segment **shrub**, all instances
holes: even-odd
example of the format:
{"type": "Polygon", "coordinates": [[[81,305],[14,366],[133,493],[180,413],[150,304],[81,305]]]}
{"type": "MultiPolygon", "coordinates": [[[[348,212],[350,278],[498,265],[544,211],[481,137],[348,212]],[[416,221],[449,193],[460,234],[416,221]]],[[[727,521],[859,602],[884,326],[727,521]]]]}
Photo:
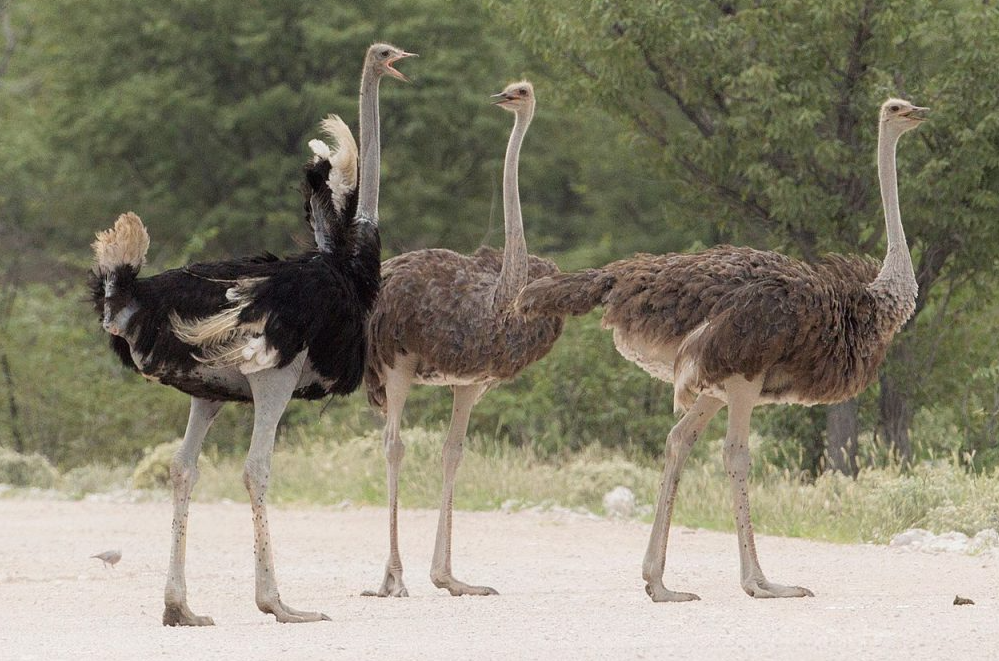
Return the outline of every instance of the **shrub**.
{"type": "Polygon", "coordinates": [[[569,503],[586,505],[595,511],[602,502],[603,496],[617,486],[625,486],[635,493],[637,502],[642,503],[652,503],[654,494],[650,493],[650,486],[657,485],[658,471],[640,466],[621,456],[599,457],[592,449],[583,452],[564,468],[568,484],[568,493],[566,497],[569,503]]]}
{"type": "Polygon", "coordinates": [[[170,467],[174,456],[183,442],[182,438],[177,440],[160,444],[149,450],[138,464],[132,476],[132,486],[137,489],[148,489],[167,488],[170,484],[170,467]]]}
{"type": "Polygon", "coordinates": [[[59,473],[49,462],[46,458],[39,454],[22,454],[0,447],[0,482],[16,486],[41,488],[46,489],[54,487],[59,479],[59,473]]]}

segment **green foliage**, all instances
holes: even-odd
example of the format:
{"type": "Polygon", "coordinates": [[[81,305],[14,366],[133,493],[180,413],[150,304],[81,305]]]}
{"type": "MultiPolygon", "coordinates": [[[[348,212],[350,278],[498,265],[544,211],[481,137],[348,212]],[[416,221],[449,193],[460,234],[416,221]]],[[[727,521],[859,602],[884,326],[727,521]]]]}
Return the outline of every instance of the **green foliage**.
{"type": "MultiPolygon", "coordinates": [[[[754,528],[763,533],[826,539],[831,541],[886,543],[896,534],[912,527],[926,528],[936,533],[954,530],[972,534],[999,523],[999,474],[975,474],[956,459],[920,463],[910,472],[903,471],[897,463],[862,469],[856,480],[835,472],[823,473],[811,483],[802,482],[796,471],[778,467],[760,460],[754,450],[754,466],[750,489],[754,528]]],[[[720,460],[721,450],[719,442],[714,444],[707,460],[692,464],[683,474],[676,503],[675,520],[683,524],[734,531],[728,480],[720,460]]]]}
{"type": "MultiPolygon", "coordinates": [[[[970,534],[999,525],[999,474],[974,474],[954,459],[920,464],[909,474],[896,465],[864,469],[856,480],[837,473],[826,473],[811,483],[802,482],[795,472],[759,462],[759,439],[754,437],[754,473],[749,487],[755,526],[760,533],[814,538],[845,542],[887,542],[896,534],[914,526],[938,533],[955,530],[970,534]]],[[[649,513],[658,492],[662,472],[643,458],[591,446],[562,462],[540,457],[530,448],[510,448],[473,435],[467,443],[457,485],[455,506],[461,509],[494,509],[510,501],[516,508],[563,506],[601,512],[603,494],[621,484],[631,489],[640,508],[649,513]]],[[[272,502],[326,504],[385,504],[384,461],[378,432],[331,442],[333,428],[324,422],[310,428],[303,427],[282,438],[274,457],[268,497],[272,502]]],[[[680,481],[674,520],[679,525],[734,530],[729,480],[721,463],[721,440],[711,441],[705,437],[706,457],[690,462],[680,481]]],[[[404,507],[439,507],[441,473],[440,452],[443,429],[408,428],[402,431],[407,450],[400,479],[400,501],[404,507]]],[[[217,461],[202,461],[195,498],[210,500],[225,498],[245,502],[247,497],[242,481],[242,462],[236,458],[222,458],[217,461]]]]}
{"type": "MultiPolygon", "coordinates": [[[[999,12],[992,4],[964,0],[942,3],[928,1],[803,0],[775,3],[623,0],[619,2],[562,0],[494,0],[491,5],[499,16],[517,26],[522,41],[544,58],[562,82],[561,94],[627,121],[646,161],[662,181],[676,182],[678,225],[713,224],[717,238],[785,250],[810,259],[826,251],[877,253],[884,234],[874,157],[877,107],[888,95],[902,95],[933,108],[932,120],[900,146],[900,197],[920,288],[917,315],[894,345],[885,368],[892,384],[914,410],[961,391],[968,372],[941,358],[940,345],[956,343],[977,307],[957,303],[994,278],[996,235],[992,228],[999,203],[999,112],[992,92],[999,83],[999,12]]],[[[822,435],[821,419],[790,412],[781,424],[814,439],[822,435]]]]}
{"type": "Polygon", "coordinates": [[[59,473],[48,461],[44,456],[35,453],[29,454],[22,454],[0,447],[0,484],[36,487],[45,489],[54,487],[59,477],[59,473]]]}
{"type": "MultiPolygon", "coordinates": [[[[153,238],[149,271],[191,260],[263,250],[287,251],[304,239],[295,187],[319,118],[334,111],[356,126],[358,76],[364,48],[377,38],[392,41],[423,56],[404,65],[415,85],[383,84],[383,237],[387,254],[429,246],[467,250],[501,241],[500,169],[511,117],[488,104],[488,95],[522,74],[536,82],[539,109],[522,153],[520,182],[530,247],[570,269],[601,264],[636,250],[679,251],[731,240],[808,255],[831,249],[877,253],[882,234],[874,159],[874,108],[889,92],[932,106],[933,119],[900,147],[901,204],[921,276],[920,311],[887,366],[914,402],[916,459],[959,454],[979,471],[999,463],[996,324],[993,221],[999,200],[999,116],[994,101],[999,24],[995,7],[970,0],[868,3],[857,0],[796,0],[785,3],[507,0],[456,7],[445,0],[292,2],[55,0],[10,3],[16,47],[0,88],[0,280],[24,286],[0,326],[0,352],[10,358],[14,387],[0,379],[0,403],[14,391],[26,451],[39,451],[63,468],[100,462],[114,471],[182,433],[188,399],[118,367],[78,290],[91,234],[128,208],[145,216],[153,238]]],[[[594,444],[657,456],[673,422],[670,390],[619,357],[595,316],[570,322],[550,356],[485,397],[472,416],[474,432],[560,459],[594,444]]],[[[823,437],[822,411],[773,406],[756,414],[766,460],[797,472],[807,444],[823,437]]],[[[288,429],[311,428],[320,413],[338,438],[371,430],[379,423],[357,396],[327,407],[296,403],[283,419],[288,429]]],[[[208,450],[226,456],[248,443],[250,415],[230,405],[209,436],[208,450]]],[[[437,427],[450,415],[450,395],[441,388],[416,389],[407,407],[407,423],[437,427]]],[[[877,388],[862,399],[861,426],[870,435],[878,428],[877,388]]],[[[6,407],[0,408],[0,444],[13,448],[12,420],[6,407]]]]}
{"type": "Polygon", "coordinates": [[[160,444],[148,450],[145,455],[139,462],[132,475],[132,486],[137,489],[162,489],[169,488],[171,484],[170,468],[174,457],[182,445],[183,439],[176,440],[160,444]]]}
{"type": "Polygon", "coordinates": [[[661,471],[645,466],[640,465],[618,454],[609,454],[591,447],[576,455],[563,469],[569,482],[569,488],[566,497],[570,503],[583,503],[595,512],[600,510],[595,504],[602,503],[603,496],[618,486],[626,487],[635,493],[638,501],[647,504],[655,502],[656,494],[653,487],[661,476],[661,471]]]}
{"type": "Polygon", "coordinates": [[[63,474],[59,483],[59,489],[72,498],[79,499],[91,494],[95,494],[125,490],[130,486],[133,469],[129,466],[118,466],[114,467],[99,463],[91,463],[74,467],[63,474]]]}
{"type": "MultiPolygon", "coordinates": [[[[502,241],[501,165],[511,117],[490,105],[488,96],[528,69],[529,56],[483,8],[473,4],[458,12],[445,0],[353,2],[135,2],[56,0],[22,8],[18,18],[25,36],[15,59],[25,98],[15,99],[0,85],[0,108],[6,101],[16,111],[0,130],[22,149],[8,165],[0,158],[0,189],[12,191],[10,200],[0,200],[21,230],[51,255],[70,254],[72,263],[84,263],[88,236],[126,208],[137,210],[151,228],[153,263],[170,265],[196,258],[264,250],[288,251],[307,239],[300,220],[299,169],[321,117],[334,111],[356,128],[359,75],[364,50],[374,39],[391,40],[423,56],[404,65],[416,84],[409,86],[389,79],[382,87],[383,187],[381,199],[384,244],[390,254],[432,245],[464,250],[502,241]],[[71,194],[38,196],[39,181],[71,194]]],[[[657,220],[660,204],[656,182],[645,179],[618,136],[620,128],[601,114],[580,115],[552,102],[554,84],[538,77],[539,112],[523,155],[521,180],[531,242],[542,252],[598,243],[609,234],[629,239],[627,228],[657,220]]]]}

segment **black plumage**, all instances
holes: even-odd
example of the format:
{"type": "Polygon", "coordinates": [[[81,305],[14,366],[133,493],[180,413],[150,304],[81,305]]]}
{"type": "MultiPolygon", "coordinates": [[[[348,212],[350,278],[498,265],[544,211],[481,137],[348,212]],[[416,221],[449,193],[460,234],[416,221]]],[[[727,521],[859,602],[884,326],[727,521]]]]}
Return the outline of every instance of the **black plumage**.
{"type": "Polygon", "coordinates": [[[236,369],[212,369],[206,361],[211,347],[186,342],[179,338],[172,319],[193,320],[209,318],[234,307],[231,291],[238,287],[246,303],[238,313],[237,328],[258,324],[267,349],[277,353],[277,368],[286,366],[305,349],[315,376],[302,382],[293,396],[304,399],[317,399],[329,395],[346,395],[357,388],[362,380],[366,347],[365,321],[374,304],[380,284],[380,242],[376,226],[353,221],[357,206],[356,186],[348,193],[342,205],[333,205],[326,181],[331,170],[327,160],[306,164],[302,188],[307,222],[322,227],[332,240],[325,251],[315,250],[282,259],[270,254],[211,263],[199,263],[140,279],[137,267],[125,263],[95,269],[90,278],[91,297],[99,315],[109,308],[112,317],[130,306],[135,309],[119,333],[111,335],[110,346],[125,366],[196,397],[220,401],[251,401],[251,394],[245,379],[231,378],[239,373],[236,369]]]}

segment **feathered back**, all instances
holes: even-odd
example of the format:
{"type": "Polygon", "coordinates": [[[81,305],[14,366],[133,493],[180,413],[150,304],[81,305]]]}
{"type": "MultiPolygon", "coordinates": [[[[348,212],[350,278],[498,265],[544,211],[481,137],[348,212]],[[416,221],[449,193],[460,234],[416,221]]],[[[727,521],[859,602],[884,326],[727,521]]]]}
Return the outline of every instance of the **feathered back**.
{"type": "Polygon", "coordinates": [[[335,149],[331,149],[325,142],[319,139],[313,139],[308,143],[315,156],[304,167],[305,180],[302,185],[305,215],[314,232],[317,248],[323,252],[334,252],[345,248],[352,242],[350,229],[357,207],[358,159],[358,148],[349,128],[337,115],[329,115],[320,125],[322,129],[335,143],[335,149]]]}
{"type": "Polygon", "coordinates": [[[113,228],[97,233],[96,240],[91,244],[94,254],[94,273],[101,276],[106,276],[121,267],[130,267],[136,274],[144,263],[150,242],[148,234],[140,218],[133,211],[119,215],[113,228]]]}

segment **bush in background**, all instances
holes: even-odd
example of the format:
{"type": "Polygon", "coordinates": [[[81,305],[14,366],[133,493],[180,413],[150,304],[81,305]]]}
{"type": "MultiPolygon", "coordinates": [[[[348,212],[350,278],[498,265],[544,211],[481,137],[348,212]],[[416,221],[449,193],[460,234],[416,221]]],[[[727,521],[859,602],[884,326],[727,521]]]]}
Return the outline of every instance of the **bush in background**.
{"type": "Polygon", "coordinates": [[[0,447],[0,483],[24,487],[34,487],[46,489],[56,486],[59,474],[55,467],[51,465],[45,457],[36,453],[22,454],[0,447]]]}

